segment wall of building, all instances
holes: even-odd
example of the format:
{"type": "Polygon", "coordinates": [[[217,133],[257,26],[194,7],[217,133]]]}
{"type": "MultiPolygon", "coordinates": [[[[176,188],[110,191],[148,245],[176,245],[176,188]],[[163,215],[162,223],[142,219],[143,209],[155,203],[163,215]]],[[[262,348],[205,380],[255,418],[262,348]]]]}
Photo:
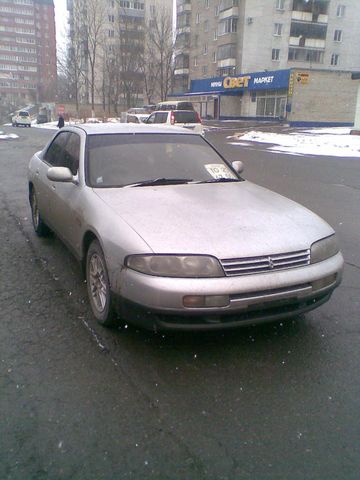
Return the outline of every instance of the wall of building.
{"type": "Polygon", "coordinates": [[[220,111],[221,117],[232,118],[230,117],[235,117],[235,118],[240,116],[242,100],[242,97],[239,95],[234,96],[230,96],[222,95],[220,98],[220,111]]]}
{"type": "Polygon", "coordinates": [[[355,114],[357,91],[357,82],[351,79],[351,72],[330,72],[310,70],[293,70],[294,82],[293,95],[287,99],[291,104],[291,112],[288,113],[287,120],[291,122],[297,122],[301,123],[312,122],[319,124],[324,123],[334,123],[353,124],[355,114]],[[307,81],[301,80],[300,74],[308,74],[307,81]]]}

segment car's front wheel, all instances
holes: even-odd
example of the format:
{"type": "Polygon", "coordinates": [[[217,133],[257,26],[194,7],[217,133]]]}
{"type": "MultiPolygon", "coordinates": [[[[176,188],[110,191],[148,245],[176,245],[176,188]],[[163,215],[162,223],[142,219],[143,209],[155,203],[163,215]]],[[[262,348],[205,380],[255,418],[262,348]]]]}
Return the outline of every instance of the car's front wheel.
{"type": "Polygon", "coordinates": [[[49,236],[50,230],[47,226],[43,221],[39,210],[38,202],[36,193],[34,188],[32,188],[30,194],[30,202],[32,217],[33,226],[36,233],[39,237],[49,236]]]}
{"type": "Polygon", "coordinates": [[[93,240],[87,252],[86,265],[86,277],[88,294],[92,310],[99,323],[107,327],[115,325],[117,323],[115,314],[112,307],[112,298],[109,279],[104,254],[98,240],[93,240]]]}

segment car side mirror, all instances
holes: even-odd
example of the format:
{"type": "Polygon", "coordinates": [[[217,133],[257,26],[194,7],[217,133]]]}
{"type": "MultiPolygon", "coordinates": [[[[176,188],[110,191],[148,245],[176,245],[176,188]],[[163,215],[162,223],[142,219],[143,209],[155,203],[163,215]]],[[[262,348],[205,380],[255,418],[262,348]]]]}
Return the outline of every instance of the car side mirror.
{"type": "Polygon", "coordinates": [[[244,165],[242,161],[238,160],[239,161],[234,161],[232,162],[232,166],[237,173],[240,174],[242,173],[244,169],[244,165]]]}
{"type": "Polygon", "coordinates": [[[48,169],[47,174],[47,178],[52,181],[59,182],[68,182],[66,183],[72,182],[74,178],[72,173],[70,169],[66,167],[52,167],[48,169]]]}

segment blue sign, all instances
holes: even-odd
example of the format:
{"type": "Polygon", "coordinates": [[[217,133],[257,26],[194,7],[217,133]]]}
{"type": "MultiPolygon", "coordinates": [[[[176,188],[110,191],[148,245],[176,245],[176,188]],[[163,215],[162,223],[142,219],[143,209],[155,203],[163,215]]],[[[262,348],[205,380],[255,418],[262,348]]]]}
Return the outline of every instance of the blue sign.
{"type": "Polygon", "coordinates": [[[288,88],[290,73],[290,69],[285,70],[268,71],[222,77],[208,78],[210,79],[192,80],[191,82],[189,94],[233,94],[237,92],[242,92],[246,90],[263,90],[288,88]]]}

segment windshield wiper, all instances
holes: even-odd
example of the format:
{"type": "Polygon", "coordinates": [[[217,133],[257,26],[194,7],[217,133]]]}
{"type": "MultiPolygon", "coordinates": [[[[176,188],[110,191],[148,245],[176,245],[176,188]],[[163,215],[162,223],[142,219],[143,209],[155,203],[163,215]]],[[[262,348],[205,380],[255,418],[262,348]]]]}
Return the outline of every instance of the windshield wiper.
{"type": "Polygon", "coordinates": [[[186,184],[193,181],[191,180],[193,179],[179,178],[154,178],[156,179],[151,179],[139,182],[132,183],[130,184],[124,185],[124,187],[140,187],[144,186],[163,185],[167,185],[186,184]]]}
{"type": "Polygon", "coordinates": [[[212,178],[214,179],[210,179],[202,181],[194,182],[195,183],[201,184],[206,183],[213,183],[230,182],[238,182],[242,180],[238,178],[212,178]]]}

